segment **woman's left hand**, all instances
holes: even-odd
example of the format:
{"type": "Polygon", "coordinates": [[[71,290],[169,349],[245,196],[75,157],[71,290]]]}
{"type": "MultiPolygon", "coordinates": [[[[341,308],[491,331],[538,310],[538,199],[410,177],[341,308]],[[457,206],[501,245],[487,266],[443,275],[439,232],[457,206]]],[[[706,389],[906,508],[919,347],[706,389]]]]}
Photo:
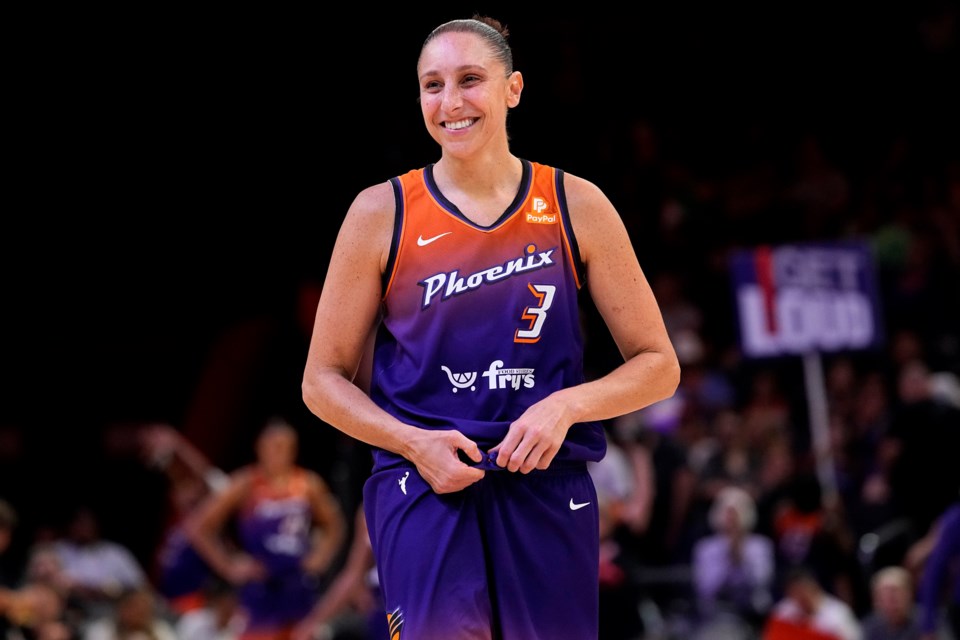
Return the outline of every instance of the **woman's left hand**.
{"type": "Polygon", "coordinates": [[[537,469],[544,470],[548,468],[561,446],[572,423],[568,417],[566,405],[553,394],[532,405],[516,420],[510,426],[506,437],[491,450],[497,452],[497,465],[513,472],[519,471],[525,474],[537,469]]]}

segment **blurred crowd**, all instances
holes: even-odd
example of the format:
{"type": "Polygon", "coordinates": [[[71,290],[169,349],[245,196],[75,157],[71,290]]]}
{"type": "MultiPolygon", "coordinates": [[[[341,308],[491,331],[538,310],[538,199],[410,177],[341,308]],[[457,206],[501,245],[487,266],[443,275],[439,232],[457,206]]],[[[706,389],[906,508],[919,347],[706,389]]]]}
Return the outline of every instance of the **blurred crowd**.
{"type": "MultiPolygon", "coordinates": [[[[589,168],[566,167],[600,183],[621,212],[660,303],[683,369],[675,397],[607,424],[609,455],[591,467],[601,502],[601,640],[804,640],[923,640],[956,638],[960,620],[960,162],[956,113],[913,107],[911,120],[848,137],[821,121],[782,123],[749,111],[720,131],[686,130],[656,113],[600,122],[588,146],[589,168]],[[841,239],[864,240],[875,258],[884,335],[881,348],[821,354],[829,430],[828,451],[816,449],[803,370],[797,357],[746,358],[740,348],[728,259],[737,249],[841,239]],[[834,483],[825,486],[819,463],[826,458],[834,483]]],[[[256,318],[222,333],[203,366],[190,407],[176,416],[138,416],[129,408],[90,438],[66,435],[58,450],[32,439],[31,424],[0,424],[0,640],[237,640],[251,624],[271,640],[363,640],[376,637],[383,618],[362,518],[360,490],[369,466],[368,451],[315,419],[300,403],[299,384],[319,282],[303,283],[287,318],[279,326],[256,318]],[[56,477],[38,500],[30,453],[63,463],[73,453],[88,461],[56,477]],[[251,520],[258,499],[286,519],[251,520]]],[[[588,377],[603,373],[620,357],[588,302],[584,308],[588,377]]],[[[554,88],[577,109],[576,59],[554,88]]],[[[929,30],[926,58],[934,72],[941,69],[937,31],[929,30]]]]}
{"type": "MultiPolygon", "coordinates": [[[[760,155],[727,174],[705,177],[663,156],[651,122],[637,122],[623,160],[621,207],[642,254],[684,370],[676,396],[608,423],[607,458],[591,467],[602,500],[602,638],[947,638],[956,625],[960,501],[960,164],[928,165],[909,153],[910,139],[895,138],[869,171],[844,168],[831,158],[821,139],[805,134],[796,145],[788,171],[779,176],[760,155]],[[818,470],[807,405],[808,392],[797,358],[748,359],[738,349],[725,260],[732,248],[764,243],[856,237],[870,242],[878,267],[884,321],[884,347],[861,352],[823,353],[833,486],[825,486],[818,470]]],[[[111,474],[115,495],[84,496],[65,487],[69,511],[31,503],[29,491],[16,484],[17,465],[7,464],[0,506],[0,609],[6,638],[235,638],[251,620],[297,628],[302,638],[366,638],[378,616],[375,571],[367,552],[358,496],[369,463],[365,449],[295,410],[287,418],[255,419],[249,407],[266,405],[255,381],[268,379],[255,355],[276,348],[272,332],[237,329],[222,338],[202,377],[193,416],[185,425],[124,423],[103,428],[100,459],[111,474]],[[303,496],[305,508],[282,545],[300,560],[279,600],[250,600],[249,584],[265,581],[271,560],[257,557],[256,527],[242,525],[249,512],[243,490],[262,497],[245,478],[252,466],[261,472],[285,477],[295,466],[314,478],[316,500],[303,496]],[[287,436],[273,472],[263,472],[262,428],[279,419],[287,436]],[[155,514],[147,536],[132,518],[105,537],[100,524],[119,510],[155,514]],[[289,617],[260,620],[257,605],[289,617]],[[325,543],[324,551],[310,552],[314,536],[325,543]]],[[[587,307],[584,309],[590,376],[616,358],[587,307]]],[[[277,402],[278,411],[294,406],[303,342],[287,341],[286,403],[277,402]]],[[[295,314],[302,339],[318,292],[316,285],[303,286],[295,314]]]]}

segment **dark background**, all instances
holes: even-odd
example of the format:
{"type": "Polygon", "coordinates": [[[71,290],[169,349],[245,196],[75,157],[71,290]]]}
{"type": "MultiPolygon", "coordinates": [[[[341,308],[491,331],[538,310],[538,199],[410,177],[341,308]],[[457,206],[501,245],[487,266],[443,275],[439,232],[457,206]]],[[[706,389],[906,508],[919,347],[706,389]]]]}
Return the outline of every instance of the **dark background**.
{"type": "MultiPolygon", "coordinates": [[[[358,190],[439,157],[418,112],[415,62],[424,36],[443,20],[469,16],[473,8],[417,10],[352,3],[323,11],[275,8],[79,10],[26,17],[9,25],[19,35],[7,101],[17,114],[6,123],[10,168],[0,267],[3,311],[0,338],[0,428],[5,434],[1,493],[36,502],[38,522],[59,503],[99,495],[135,495],[141,487],[110,482],[114,467],[99,462],[102,432],[111,425],[157,420],[200,431],[204,404],[217,404],[204,380],[212,361],[229,370],[230,345],[243,344],[244,326],[272,326],[283,336],[267,377],[274,396],[257,405],[244,429],[228,435],[234,447],[208,450],[216,462],[229,469],[249,452],[248,432],[264,413],[296,405],[304,350],[292,325],[301,284],[322,279],[340,221],[358,190]]],[[[627,10],[577,4],[574,10],[533,11],[516,3],[476,7],[506,23],[526,85],[521,104],[509,117],[514,153],[595,180],[618,204],[619,190],[604,169],[638,117],[655,121],[671,152],[692,167],[737,166],[744,139],[769,147],[774,160],[780,143],[808,130],[818,130],[839,162],[871,156],[896,131],[908,131],[930,165],[942,164],[958,145],[956,2],[921,2],[869,7],[782,3],[760,9],[663,3],[627,10]],[[955,16],[944,39],[929,29],[944,12],[955,16]],[[749,139],[758,122],[769,138],[749,139]]],[[[333,448],[313,459],[321,467],[338,455],[333,448]]],[[[730,328],[732,318],[715,318],[719,326],[730,328]]],[[[656,239],[637,238],[640,249],[656,239]]]]}

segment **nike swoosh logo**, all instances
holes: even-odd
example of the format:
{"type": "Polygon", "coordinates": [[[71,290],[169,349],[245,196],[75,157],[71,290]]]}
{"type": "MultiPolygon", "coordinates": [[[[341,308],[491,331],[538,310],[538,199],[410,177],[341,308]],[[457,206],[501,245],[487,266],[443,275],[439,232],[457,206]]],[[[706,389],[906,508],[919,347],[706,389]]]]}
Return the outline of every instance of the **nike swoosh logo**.
{"type": "Polygon", "coordinates": [[[590,504],[590,502],[579,503],[575,503],[571,497],[569,507],[573,511],[578,510],[590,504]]]}
{"type": "Polygon", "coordinates": [[[453,232],[445,232],[429,238],[424,239],[422,235],[419,236],[417,240],[417,244],[422,247],[427,245],[453,232]]]}

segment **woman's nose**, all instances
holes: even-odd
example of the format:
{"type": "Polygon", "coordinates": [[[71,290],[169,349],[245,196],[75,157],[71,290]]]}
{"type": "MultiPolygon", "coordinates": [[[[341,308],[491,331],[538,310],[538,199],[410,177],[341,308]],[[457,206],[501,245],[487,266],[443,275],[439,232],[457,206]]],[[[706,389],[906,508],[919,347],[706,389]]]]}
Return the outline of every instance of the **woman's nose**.
{"type": "Polygon", "coordinates": [[[445,111],[449,111],[456,110],[462,106],[462,94],[458,86],[449,86],[443,90],[442,105],[445,111]]]}

